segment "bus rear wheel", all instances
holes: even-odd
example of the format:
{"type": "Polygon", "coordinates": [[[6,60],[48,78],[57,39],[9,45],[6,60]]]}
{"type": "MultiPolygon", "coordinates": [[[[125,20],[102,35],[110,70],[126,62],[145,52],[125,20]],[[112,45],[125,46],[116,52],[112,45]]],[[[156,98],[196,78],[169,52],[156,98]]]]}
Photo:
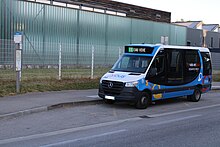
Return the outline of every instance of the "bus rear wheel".
{"type": "Polygon", "coordinates": [[[186,98],[190,101],[194,102],[198,102],[200,100],[201,96],[201,91],[198,87],[196,88],[195,89],[193,95],[186,96],[188,97],[186,98]]]}
{"type": "Polygon", "coordinates": [[[137,102],[136,103],[136,108],[139,109],[146,109],[149,105],[151,101],[150,96],[148,93],[144,92],[140,95],[140,96],[137,102]]]}

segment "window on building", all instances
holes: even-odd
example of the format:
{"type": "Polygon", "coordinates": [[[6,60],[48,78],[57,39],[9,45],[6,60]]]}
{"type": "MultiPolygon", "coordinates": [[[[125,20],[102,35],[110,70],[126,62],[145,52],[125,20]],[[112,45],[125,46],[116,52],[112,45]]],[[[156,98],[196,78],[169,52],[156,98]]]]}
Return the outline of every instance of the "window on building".
{"type": "Polygon", "coordinates": [[[220,47],[220,37],[219,39],[219,49],[220,47]]]}
{"type": "Polygon", "coordinates": [[[205,41],[205,37],[203,35],[202,40],[202,45],[205,47],[206,46],[205,41]]]}
{"type": "Polygon", "coordinates": [[[191,46],[191,41],[187,41],[187,46],[191,46]]]}
{"type": "Polygon", "coordinates": [[[211,37],[211,46],[213,49],[213,37],[211,37]]]}

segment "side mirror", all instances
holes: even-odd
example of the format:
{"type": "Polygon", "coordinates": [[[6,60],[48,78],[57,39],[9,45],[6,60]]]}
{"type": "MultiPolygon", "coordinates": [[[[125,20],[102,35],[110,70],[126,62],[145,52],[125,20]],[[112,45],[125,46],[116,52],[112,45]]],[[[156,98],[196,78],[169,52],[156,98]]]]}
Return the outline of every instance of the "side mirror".
{"type": "Polygon", "coordinates": [[[157,72],[157,69],[155,68],[151,68],[149,72],[149,76],[151,77],[156,76],[157,72]]]}

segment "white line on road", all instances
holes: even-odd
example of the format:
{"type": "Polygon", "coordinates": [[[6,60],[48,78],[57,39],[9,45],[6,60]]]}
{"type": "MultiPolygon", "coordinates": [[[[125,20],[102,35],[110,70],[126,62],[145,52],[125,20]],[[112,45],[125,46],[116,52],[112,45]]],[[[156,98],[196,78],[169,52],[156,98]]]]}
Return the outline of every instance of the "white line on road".
{"type": "Polygon", "coordinates": [[[114,125],[130,121],[137,121],[142,119],[138,117],[134,117],[136,118],[132,118],[120,120],[109,122],[108,122],[97,124],[85,126],[74,128],[67,129],[55,131],[54,132],[50,132],[39,134],[37,134],[26,136],[14,138],[4,139],[5,140],[0,140],[0,145],[5,144],[12,143],[16,142],[29,140],[41,138],[46,137],[54,136],[64,134],[70,133],[78,131],[86,130],[91,129],[102,127],[113,125],[114,125]]]}
{"type": "Polygon", "coordinates": [[[175,114],[186,112],[192,111],[205,109],[210,108],[216,107],[220,106],[220,104],[218,104],[214,105],[206,106],[194,108],[182,110],[170,112],[157,114],[147,115],[150,117],[158,117],[170,115],[175,114]]]}
{"type": "Polygon", "coordinates": [[[90,96],[86,96],[89,98],[99,98],[99,96],[97,95],[94,95],[90,96]]]}
{"type": "Polygon", "coordinates": [[[179,121],[185,120],[193,118],[203,116],[201,115],[193,115],[191,116],[183,117],[170,120],[163,121],[156,123],[150,124],[153,125],[159,125],[166,124],[179,121]]]}
{"type": "Polygon", "coordinates": [[[67,145],[71,146],[71,144],[78,141],[82,141],[83,139],[83,141],[95,138],[106,136],[120,133],[127,131],[124,129],[122,130],[115,131],[109,132],[108,132],[101,134],[89,136],[75,139],[71,140],[69,140],[61,142],[51,144],[40,146],[41,147],[51,147],[60,146],[67,145]]]}

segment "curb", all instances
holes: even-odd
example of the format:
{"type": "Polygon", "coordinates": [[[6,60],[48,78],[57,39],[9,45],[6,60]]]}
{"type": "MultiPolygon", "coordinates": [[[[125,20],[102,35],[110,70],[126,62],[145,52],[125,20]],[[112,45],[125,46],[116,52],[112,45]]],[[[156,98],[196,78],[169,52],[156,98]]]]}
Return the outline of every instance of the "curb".
{"type": "Polygon", "coordinates": [[[48,106],[47,109],[48,110],[52,110],[65,107],[69,107],[80,106],[93,105],[102,103],[104,101],[101,99],[99,100],[94,100],[84,101],[70,102],[60,103],[48,106]]]}
{"type": "Polygon", "coordinates": [[[212,86],[211,90],[220,90],[220,86],[212,86]]]}
{"type": "Polygon", "coordinates": [[[35,108],[28,109],[19,111],[17,112],[9,113],[1,115],[0,116],[0,120],[5,119],[11,119],[17,117],[23,116],[35,113],[43,112],[52,110],[61,108],[68,107],[81,106],[92,105],[99,104],[103,102],[103,100],[99,99],[101,100],[94,100],[84,101],[70,102],[60,103],[52,105],[39,107],[35,108]]]}

